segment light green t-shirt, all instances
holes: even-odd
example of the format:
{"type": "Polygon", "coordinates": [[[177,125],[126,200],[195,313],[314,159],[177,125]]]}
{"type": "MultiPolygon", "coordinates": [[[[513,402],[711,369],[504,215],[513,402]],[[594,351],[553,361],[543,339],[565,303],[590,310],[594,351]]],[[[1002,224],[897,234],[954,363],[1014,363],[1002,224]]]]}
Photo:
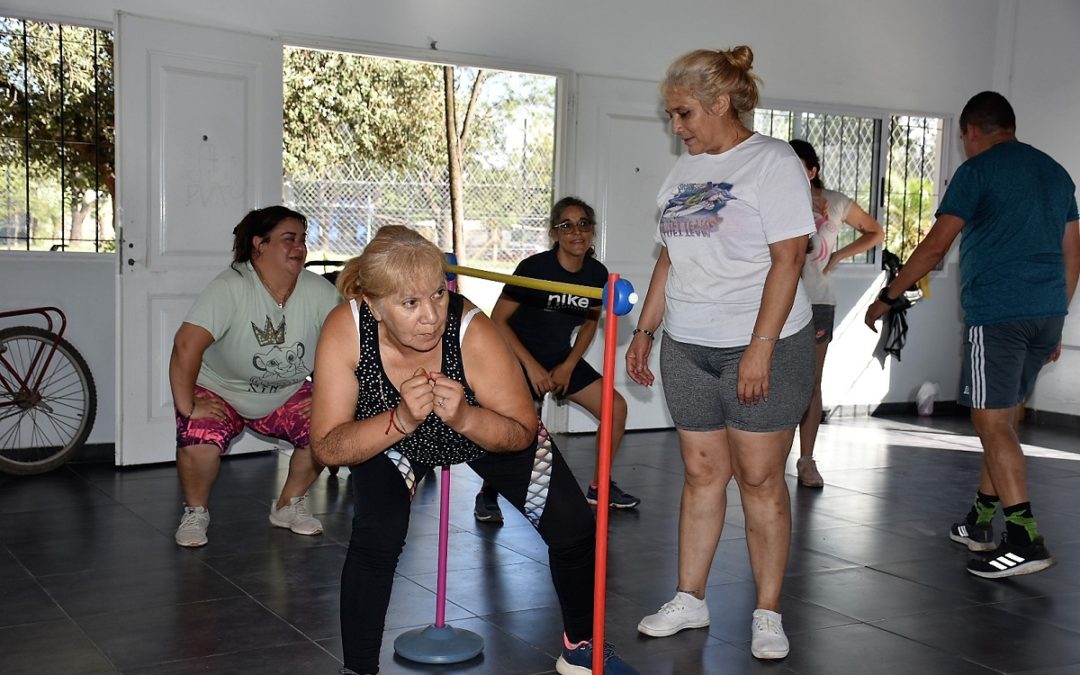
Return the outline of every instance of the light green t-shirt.
{"type": "Polygon", "coordinates": [[[282,308],[277,305],[249,263],[234,265],[217,276],[195,302],[183,321],[205,328],[215,340],[204,353],[197,384],[218,394],[246,419],[257,419],[267,416],[291,397],[311,373],[317,340],[326,316],[339,300],[336,289],[325,278],[306,270],[302,271],[292,294],[282,308]]]}

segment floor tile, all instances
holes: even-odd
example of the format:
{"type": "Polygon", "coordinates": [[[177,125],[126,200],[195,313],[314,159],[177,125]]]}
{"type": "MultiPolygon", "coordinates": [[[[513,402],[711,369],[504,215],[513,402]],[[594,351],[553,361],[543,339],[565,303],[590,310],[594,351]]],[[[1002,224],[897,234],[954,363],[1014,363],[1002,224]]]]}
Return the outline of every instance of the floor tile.
{"type": "Polygon", "coordinates": [[[141,668],[125,669],[124,675],[201,675],[207,673],[257,673],[261,675],[296,675],[304,673],[332,675],[340,669],[340,660],[315,643],[300,643],[183,660],[157,664],[141,668]]]}
{"type": "Polygon", "coordinates": [[[162,606],[97,615],[76,619],[79,626],[113,663],[122,670],[175,661],[247,651],[260,648],[307,642],[303,635],[250,598],[243,597],[175,605],[162,606]]]}
{"type": "Polygon", "coordinates": [[[116,675],[121,671],[100,651],[100,647],[69,620],[52,621],[5,627],[0,628],[0,671],[7,673],[78,673],[82,675],[116,675]]]}
{"type": "MultiPolygon", "coordinates": [[[[640,509],[609,513],[605,637],[644,675],[819,674],[1080,675],[1080,504],[1080,463],[1075,430],[1022,426],[1034,514],[1058,564],[1039,574],[1000,580],[977,579],[964,571],[969,552],[947,538],[947,526],[968,511],[974,495],[982,455],[968,419],[947,417],[911,418],[837,418],[822,426],[815,456],[827,484],[819,491],[796,486],[794,450],[786,466],[792,509],[791,547],[781,602],[792,653],[780,662],[758,661],[749,653],[750,619],[756,597],[746,544],[745,519],[737,484],[729,485],[723,531],[705,588],[712,624],[662,639],[639,635],[636,624],[673,596],[678,583],[678,526],[683,477],[676,434],[668,430],[628,433],[613,472],[620,485],[643,499],[640,509]]],[[[211,501],[210,544],[199,549],[180,549],[172,539],[182,506],[175,466],[165,465],[119,469],[87,459],[41,476],[0,478],[0,673],[59,672],[150,675],[200,673],[334,673],[340,666],[339,582],[351,531],[353,502],[351,472],[324,473],[309,490],[309,507],[323,522],[324,534],[307,538],[269,525],[268,511],[288,472],[287,452],[225,457],[211,501]]],[[[431,625],[435,615],[440,497],[445,479],[438,471],[417,485],[407,544],[395,577],[382,649],[382,674],[552,675],[562,639],[561,615],[550,576],[546,546],[530,523],[503,501],[503,525],[476,523],[471,510],[481,479],[464,465],[451,470],[447,622],[480,634],[486,642],[482,656],[455,666],[422,665],[394,656],[393,642],[403,632],[431,625]]],[[[586,487],[595,461],[594,436],[583,434],[557,438],[581,486],[586,487]]]]}
{"type": "Polygon", "coordinates": [[[1014,672],[1038,668],[1059,667],[1080,663],[1080,634],[1060,628],[1044,621],[1031,619],[994,607],[980,606],[953,611],[928,613],[918,616],[907,616],[884,620],[876,625],[880,628],[980,664],[1007,672],[1014,672]]]}

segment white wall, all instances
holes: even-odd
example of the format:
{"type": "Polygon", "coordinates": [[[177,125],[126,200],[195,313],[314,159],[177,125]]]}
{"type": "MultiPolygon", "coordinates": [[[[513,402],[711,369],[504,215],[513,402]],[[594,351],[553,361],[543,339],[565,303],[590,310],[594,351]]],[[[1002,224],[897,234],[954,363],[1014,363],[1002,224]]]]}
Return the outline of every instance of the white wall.
{"type": "MultiPolygon", "coordinates": [[[[433,39],[446,60],[490,62],[494,59],[512,66],[657,80],[673,57],[692,48],[751,44],[767,98],[956,115],[969,95],[993,85],[1000,42],[998,5],[981,0],[910,0],[901,7],[891,0],[801,0],[673,0],[662,4],[640,0],[457,0],[453,4],[432,0],[313,0],[291,3],[203,0],[6,0],[3,14],[111,22],[116,10],[255,32],[284,34],[296,43],[331,45],[358,41],[386,45],[388,50],[425,49],[433,39]]],[[[826,404],[913,400],[913,391],[925,378],[940,381],[945,399],[954,399],[959,368],[956,276],[948,268],[934,282],[935,299],[910,311],[911,334],[902,362],[864,368],[876,339],[860,322],[865,301],[841,328],[841,337],[831,354],[826,390],[826,404]]],[[[1076,19],[1069,0],[1024,7],[1039,16],[1020,21],[1017,72],[1042,71],[1072,46],[1061,19],[1076,19]],[[1064,34],[1054,41],[1039,39],[1043,24],[1064,34]]],[[[81,344],[112,334],[113,281],[106,264],[101,275],[83,287],[95,301],[92,320],[76,322],[74,337],[81,344]]],[[[9,257],[0,257],[0,285],[31,290],[55,301],[66,289],[53,265],[11,265],[9,257]]],[[[852,271],[840,292],[839,320],[874,286],[876,271],[852,271]]],[[[1024,93],[1039,92],[1028,107],[1017,106],[1036,125],[1035,101],[1057,93],[1050,86],[1071,85],[1075,111],[1076,84],[1064,66],[1050,82],[1027,80],[1024,93]]],[[[1064,118],[1051,120],[1045,112],[1039,119],[1051,138],[1067,128],[1064,118]]],[[[5,291],[4,306],[25,304],[21,293],[5,291]]],[[[94,367],[100,383],[110,378],[112,363],[94,367]]],[[[100,412],[97,434],[112,425],[108,415],[100,412]]]]}
{"type": "Polygon", "coordinates": [[[257,0],[188,0],[182,4],[171,0],[5,0],[9,13],[58,15],[110,22],[116,9],[253,32],[337,38],[425,49],[436,39],[439,51],[505,59],[512,63],[658,81],[667,65],[676,55],[695,47],[722,47],[745,43],[756,49],[756,66],[770,97],[942,112],[958,111],[970,87],[990,85],[997,13],[986,10],[987,0],[909,0],[900,6],[891,0],[867,0],[854,4],[847,0],[679,0],[648,2],[644,0],[456,0],[452,4],[441,0],[312,0],[288,3],[257,0]]]}
{"type": "Polygon", "coordinates": [[[955,247],[941,272],[931,274],[931,294],[906,312],[909,329],[900,362],[891,357],[882,360],[878,346],[878,337],[870,332],[863,320],[866,309],[884,282],[884,273],[862,266],[843,266],[835,272],[834,282],[837,292],[836,325],[834,340],[829,349],[823,383],[823,399],[826,407],[842,406],[845,411],[864,412],[876,402],[909,402],[915,400],[915,392],[924,381],[932,381],[940,386],[940,400],[954,401],[957,397],[962,353],[962,315],[960,311],[955,247]]]}
{"type": "MultiPolygon", "coordinates": [[[[1080,3],[1075,0],[1043,0],[1039,4],[1010,2],[1003,3],[1003,26],[1013,28],[999,38],[1001,58],[995,72],[995,82],[1008,97],[1016,112],[1018,137],[1050,154],[1067,169],[1075,182],[1080,182],[1080,136],[1076,132],[1077,119],[1080,114],[1080,49],[1077,45],[1077,36],[1080,32],[1080,3]]],[[[1044,368],[1029,404],[1034,409],[1080,416],[1080,386],[1077,382],[1080,364],[1080,301],[1074,296],[1065,329],[1062,356],[1059,361],[1044,368]]]]}
{"type": "MultiPolygon", "coordinates": [[[[0,287],[3,291],[0,310],[16,309],[40,306],[56,306],[65,312],[68,322],[65,338],[86,358],[97,388],[97,416],[88,443],[112,443],[115,439],[115,365],[116,361],[115,300],[115,262],[112,256],[87,254],[34,253],[17,255],[0,253],[0,287]]],[[[44,320],[39,315],[0,320],[0,326],[28,325],[45,328],[44,320]]]]}

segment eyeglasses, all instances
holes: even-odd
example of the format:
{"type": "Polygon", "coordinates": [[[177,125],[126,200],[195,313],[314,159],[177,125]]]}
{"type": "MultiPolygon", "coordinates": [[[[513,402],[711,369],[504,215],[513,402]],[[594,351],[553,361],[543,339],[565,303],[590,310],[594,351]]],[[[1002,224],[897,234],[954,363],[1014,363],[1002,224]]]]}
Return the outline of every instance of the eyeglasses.
{"type": "Polygon", "coordinates": [[[575,222],[569,219],[560,222],[554,225],[554,229],[562,231],[569,231],[576,228],[579,232],[586,233],[592,232],[595,225],[594,221],[587,219],[582,219],[575,222]]]}

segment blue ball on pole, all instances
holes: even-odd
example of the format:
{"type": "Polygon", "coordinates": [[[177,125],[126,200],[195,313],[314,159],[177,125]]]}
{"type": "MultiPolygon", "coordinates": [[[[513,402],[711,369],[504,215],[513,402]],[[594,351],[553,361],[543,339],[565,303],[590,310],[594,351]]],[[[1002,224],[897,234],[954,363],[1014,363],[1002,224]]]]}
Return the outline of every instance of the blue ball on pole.
{"type": "MultiPolygon", "coordinates": [[[[638,301],[638,297],[632,284],[628,279],[619,278],[615,284],[614,311],[616,315],[621,316],[628,314],[633,308],[638,301]]],[[[603,305],[606,306],[608,301],[608,285],[604,285],[602,300],[603,305]]]]}

